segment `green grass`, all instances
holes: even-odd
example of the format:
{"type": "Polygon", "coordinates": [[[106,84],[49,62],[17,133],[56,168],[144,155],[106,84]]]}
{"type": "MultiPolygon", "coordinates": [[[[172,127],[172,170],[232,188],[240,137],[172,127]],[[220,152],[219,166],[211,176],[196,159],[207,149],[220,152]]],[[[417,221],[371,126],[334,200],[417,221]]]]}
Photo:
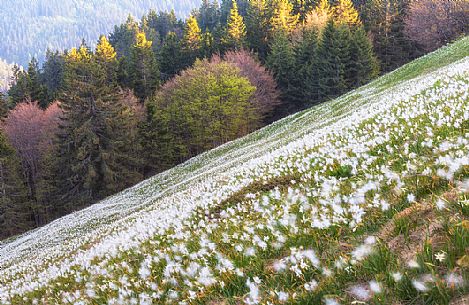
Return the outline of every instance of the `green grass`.
{"type": "Polygon", "coordinates": [[[78,212],[67,220],[83,217],[85,221],[74,226],[63,219],[45,229],[45,235],[56,226],[61,229],[42,244],[40,231],[30,233],[40,241],[28,241],[11,249],[25,248],[14,258],[2,264],[3,247],[20,240],[9,240],[0,246],[0,288],[21,286],[15,280],[37,282],[34,276],[52,264],[60,265],[85,253],[87,259],[74,264],[45,284],[24,293],[12,294],[11,304],[33,304],[34,298],[41,304],[71,304],[81,301],[85,304],[104,304],[115,298],[126,304],[139,301],[142,295],[152,296],[154,304],[244,304],[252,292],[247,282],[254,282],[259,291],[259,304],[322,304],[329,298],[344,304],[363,302],[370,304],[448,304],[452,299],[469,293],[469,224],[468,191],[458,185],[469,177],[469,165],[458,159],[469,154],[467,139],[469,132],[468,70],[452,76],[447,65],[467,63],[469,39],[465,39],[409,64],[347,95],[286,118],[242,139],[221,146],[153,178],[104,202],[98,216],[94,210],[78,212]],[[102,255],[95,255],[95,247],[117,244],[102,255]],[[424,236],[429,225],[439,225],[433,236],[424,236]],[[213,277],[201,278],[202,268],[206,268],[213,277]],[[195,204],[186,218],[179,218],[191,204],[195,204]],[[415,258],[414,267],[408,261],[405,250],[415,258]],[[49,253],[34,254],[40,245],[49,253]],[[353,292],[358,290],[367,296],[364,300],[353,292]],[[256,157],[263,161],[247,167],[256,157]],[[457,165],[450,179],[445,174],[457,165]],[[394,239],[403,240],[403,245],[391,243],[394,239]],[[286,301],[280,301],[279,295],[289,295],[286,301]],[[36,256],[45,259],[36,264],[36,256]],[[205,285],[206,278],[214,280],[205,285]]]}

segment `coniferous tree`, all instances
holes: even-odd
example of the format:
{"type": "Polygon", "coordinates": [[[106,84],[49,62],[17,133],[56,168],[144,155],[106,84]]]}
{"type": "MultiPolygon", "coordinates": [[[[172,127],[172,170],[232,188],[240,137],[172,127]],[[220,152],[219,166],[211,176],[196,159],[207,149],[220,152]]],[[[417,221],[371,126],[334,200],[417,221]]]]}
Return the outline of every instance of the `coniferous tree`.
{"type": "Polygon", "coordinates": [[[185,46],[186,48],[192,50],[190,51],[196,52],[200,49],[201,39],[201,35],[202,33],[197,21],[197,20],[194,16],[190,16],[187,21],[186,24],[184,35],[184,40],[185,46]]]}
{"type": "Polygon", "coordinates": [[[148,26],[153,29],[155,29],[158,33],[160,38],[164,40],[168,33],[173,32],[181,36],[183,27],[182,22],[178,20],[173,9],[169,12],[159,12],[157,16],[155,12],[155,14],[149,14],[148,21],[148,26]]]}
{"type": "Polygon", "coordinates": [[[96,60],[105,68],[108,76],[108,82],[113,83],[117,81],[117,73],[118,67],[117,60],[117,54],[115,50],[106,37],[106,36],[102,35],[99,40],[95,52],[96,56],[96,60]]]}
{"type": "Polygon", "coordinates": [[[183,53],[182,49],[181,42],[176,33],[170,32],[166,37],[160,50],[157,56],[160,67],[160,71],[162,80],[165,81],[169,79],[178,73],[185,68],[184,63],[183,53]]]}
{"type": "Polygon", "coordinates": [[[226,43],[229,48],[241,49],[245,46],[246,42],[246,27],[244,23],[243,17],[239,14],[238,10],[238,6],[236,0],[232,0],[232,7],[230,11],[230,15],[228,19],[226,43]]]}
{"type": "Polygon", "coordinates": [[[350,0],[337,0],[333,8],[333,12],[334,22],[337,24],[346,24],[350,26],[356,25],[360,24],[359,13],[355,8],[353,2],[350,0]]]}
{"type": "Polygon", "coordinates": [[[278,32],[274,37],[271,46],[271,51],[266,60],[267,66],[273,72],[278,85],[281,90],[281,99],[284,105],[283,108],[280,112],[284,114],[292,113],[296,109],[298,109],[298,105],[295,105],[295,99],[291,97],[296,93],[296,83],[297,81],[295,68],[296,68],[295,56],[293,48],[285,32],[278,32]]]}
{"type": "Polygon", "coordinates": [[[5,95],[1,92],[0,93],[0,123],[4,117],[8,114],[9,109],[7,99],[5,95]]]}
{"type": "Polygon", "coordinates": [[[311,27],[315,28],[320,31],[326,26],[327,22],[331,17],[333,12],[328,0],[319,0],[314,9],[306,16],[306,20],[305,22],[307,26],[307,27],[311,27]]]}
{"type": "Polygon", "coordinates": [[[28,71],[27,71],[29,98],[33,101],[37,101],[43,110],[48,107],[47,100],[45,94],[45,89],[41,82],[41,76],[39,68],[39,64],[36,58],[33,57],[30,62],[28,66],[28,71]]]}
{"type": "Polygon", "coordinates": [[[132,47],[135,43],[136,36],[139,30],[138,24],[130,14],[125,23],[114,27],[114,31],[109,35],[109,40],[112,45],[116,51],[116,52],[119,57],[124,57],[129,58],[130,56],[132,47]]]}
{"type": "Polygon", "coordinates": [[[43,65],[42,70],[42,83],[45,87],[47,104],[49,104],[56,100],[59,96],[60,92],[63,88],[63,77],[64,67],[65,63],[63,55],[58,52],[59,51],[53,52],[48,50],[46,54],[46,59],[43,65]]]}
{"type": "Polygon", "coordinates": [[[154,28],[149,26],[149,23],[148,18],[154,16],[148,16],[144,15],[141,20],[139,26],[140,32],[141,32],[145,33],[147,40],[152,41],[152,49],[155,54],[158,52],[161,46],[162,42],[162,38],[160,37],[159,36],[159,32],[154,28]]]}
{"type": "Polygon", "coordinates": [[[230,13],[230,12],[232,5],[232,1],[234,0],[221,0],[220,9],[220,23],[223,24],[227,24],[230,13]]]}
{"type": "Polygon", "coordinates": [[[342,93],[347,89],[346,67],[349,57],[350,33],[347,26],[336,26],[333,21],[329,21],[324,29],[320,45],[318,49],[318,64],[319,86],[319,97],[321,100],[333,98],[340,95],[342,93]]]}
{"type": "Polygon", "coordinates": [[[299,21],[299,16],[293,13],[293,6],[289,0],[272,0],[271,5],[271,15],[270,22],[271,32],[274,33],[280,31],[284,31],[288,33],[294,30],[299,21]]]}
{"type": "Polygon", "coordinates": [[[8,91],[8,96],[11,102],[11,106],[15,106],[17,104],[30,98],[30,94],[29,90],[30,86],[29,81],[28,74],[24,71],[17,65],[14,65],[13,70],[13,74],[11,82],[11,86],[8,91]]]}
{"type": "Polygon", "coordinates": [[[54,201],[54,211],[56,215],[63,215],[64,211],[69,211],[88,205],[137,181],[139,165],[134,164],[135,154],[129,154],[128,150],[136,146],[127,132],[133,120],[132,111],[125,103],[125,95],[115,82],[109,82],[110,77],[103,60],[115,61],[115,59],[102,57],[91,54],[87,48],[83,46],[78,50],[73,49],[67,54],[65,80],[65,87],[61,101],[61,107],[63,111],[63,117],[55,154],[59,157],[54,161],[50,170],[49,184],[50,194],[46,195],[54,201]]]}
{"type": "Polygon", "coordinates": [[[197,20],[194,16],[190,16],[187,20],[186,23],[183,40],[183,47],[185,55],[185,62],[186,60],[185,66],[189,66],[192,65],[196,58],[200,56],[200,51],[202,44],[202,33],[197,21],[197,20]]]}
{"type": "Polygon", "coordinates": [[[315,6],[316,2],[315,0],[291,0],[291,1],[293,5],[293,12],[299,16],[299,20],[303,22],[304,21],[305,21],[308,14],[312,9],[315,6]]]}
{"type": "MultiPolygon", "coordinates": [[[[391,19],[390,28],[387,36],[383,37],[384,43],[383,45],[384,49],[383,59],[381,59],[382,65],[384,71],[391,71],[407,63],[421,54],[419,46],[408,38],[405,32],[405,14],[399,14],[391,19]]],[[[405,8],[401,8],[402,11],[405,8]]]]}
{"type": "Polygon", "coordinates": [[[214,36],[210,32],[206,32],[202,34],[202,38],[200,52],[200,57],[205,58],[211,58],[213,54],[214,54],[221,49],[217,47],[214,36]]]}
{"type": "Polygon", "coordinates": [[[295,95],[299,101],[301,108],[304,108],[315,103],[319,102],[319,90],[318,59],[319,36],[318,31],[315,27],[311,29],[307,29],[303,34],[302,39],[296,49],[296,63],[298,75],[298,82],[296,88],[296,93],[295,95]]]}
{"type": "Polygon", "coordinates": [[[0,239],[6,238],[23,232],[33,227],[30,210],[31,204],[28,198],[26,188],[21,178],[20,164],[14,150],[7,141],[0,129],[0,239]]]}
{"type": "Polygon", "coordinates": [[[265,60],[268,52],[268,40],[269,24],[269,20],[266,0],[251,0],[248,4],[246,22],[247,35],[246,36],[247,42],[250,48],[254,50],[259,56],[261,60],[265,60]]]}
{"type": "Polygon", "coordinates": [[[350,52],[350,59],[348,67],[349,69],[347,78],[348,78],[350,87],[355,88],[362,86],[378,76],[379,72],[379,64],[375,55],[374,55],[372,43],[368,37],[364,28],[361,26],[354,30],[351,37],[350,52]]]}
{"type": "Polygon", "coordinates": [[[203,0],[201,5],[198,11],[197,18],[199,24],[202,31],[207,32],[212,32],[219,23],[220,21],[220,12],[219,5],[217,1],[203,0]]]}
{"type": "Polygon", "coordinates": [[[419,55],[418,47],[408,39],[404,32],[405,28],[404,19],[406,17],[408,8],[408,0],[368,0],[366,3],[362,12],[362,19],[364,20],[365,30],[370,33],[372,39],[375,52],[381,64],[381,71],[386,72],[391,71],[404,64],[419,55]]]}
{"type": "Polygon", "coordinates": [[[104,62],[113,62],[116,58],[117,54],[113,46],[111,45],[106,36],[102,35],[101,35],[98,42],[96,49],[96,55],[98,59],[104,62]]]}
{"type": "Polygon", "coordinates": [[[132,46],[130,61],[130,71],[131,87],[134,91],[136,96],[143,102],[145,98],[146,98],[153,94],[159,85],[160,77],[158,63],[155,55],[152,49],[152,41],[147,40],[144,32],[138,32],[136,39],[136,43],[132,46]]]}

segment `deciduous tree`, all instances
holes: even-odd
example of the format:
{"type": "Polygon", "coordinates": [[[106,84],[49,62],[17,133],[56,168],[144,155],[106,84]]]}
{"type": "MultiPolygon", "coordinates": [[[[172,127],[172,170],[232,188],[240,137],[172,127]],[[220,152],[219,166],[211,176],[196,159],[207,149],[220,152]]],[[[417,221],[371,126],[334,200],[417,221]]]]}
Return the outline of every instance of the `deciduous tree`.
{"type": "MultiPolygon", "coordinates": [[[[263,119],[264,123],[270,123],[274,116],[274,111],[280,104],[279,96],[280,94],[277,88],[277,84],[272,73],[262,66],[254,54],[244,50],[240,50],[238,51],[229,51],[223,56],[223,60],[236,66],[240,71],[240,75],[247,78],[256,89],[255,93],[251,99],[251,102],[262,119],[263,119]]],[[[219,56],[215,56],[212,60],[212,62],[221,62],[222,60],[219,56]]]]}
{"type": "Polygon", "coordinates": [[[405,33],[413,40],[423,47],[426,52],[432,51],[451,41],[459,36],[469,32],[469,2],[465,1],[437,0],[422,0],[411,2],[408,13],[405,18],[405,33]]]}
{"type": "Polygon", "coordinates": [[[198,60],[191,69],[186,70],[165,84],[155,97],[146,103],[151,115],[147,120],[145,134],[144,150],[147,154],[147,164],[153,164],[155,170],[163,170],[164,166],[173,165],[214,147],[248,133],[258,126],[260,118],[250,101],[256,91],[247,78],[241,76],[239,69],[235,66],[226,62],[212,63],[206,60],[202,61],[198,60]]]}

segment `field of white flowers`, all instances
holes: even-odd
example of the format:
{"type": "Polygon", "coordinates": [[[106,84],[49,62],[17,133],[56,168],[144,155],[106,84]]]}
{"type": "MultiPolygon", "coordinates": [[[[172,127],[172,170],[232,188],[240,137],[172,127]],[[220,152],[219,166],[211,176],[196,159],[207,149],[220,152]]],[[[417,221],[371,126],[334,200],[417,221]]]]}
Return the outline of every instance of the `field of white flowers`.
{"type": "Polygon", "coordinates": [[[342,97],[284,119],[253,134],[206,153],[89,208],[60,219],[45,227],[0,243],[0,304],[362,304],[466,304],[464,298],[469,292],[469,38],[464,38],[342,97]]]}

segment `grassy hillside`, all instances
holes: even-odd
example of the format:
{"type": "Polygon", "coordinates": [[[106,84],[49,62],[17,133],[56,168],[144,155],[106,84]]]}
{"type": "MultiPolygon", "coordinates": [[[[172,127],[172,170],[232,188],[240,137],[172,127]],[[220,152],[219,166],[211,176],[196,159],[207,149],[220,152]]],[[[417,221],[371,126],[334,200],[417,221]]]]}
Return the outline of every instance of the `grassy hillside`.
{"type": "Polygon", "coordinates": [[[334,100],[286,118],[248,136],[206,153],[89,208],[60,219],[43,228],[0,243],[0,303],[11,304],[336,304],[465,304],[463,298],[469,291],[469,37],[402,67],[366,86],[334,100]]]}

